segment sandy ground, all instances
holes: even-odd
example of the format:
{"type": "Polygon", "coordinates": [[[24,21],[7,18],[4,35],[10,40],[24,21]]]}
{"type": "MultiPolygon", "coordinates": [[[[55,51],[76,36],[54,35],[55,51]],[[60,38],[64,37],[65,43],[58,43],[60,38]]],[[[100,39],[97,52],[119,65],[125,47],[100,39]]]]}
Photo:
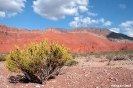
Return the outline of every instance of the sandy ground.
{"type": "Polygon", "coordinates": [[[133,61],[129,60],[114,61],[112,62],[108,65],[108,60],[107,60],[104,58],[94,58],[90,60],[84,57],[77,57],[79,58],[74,59],[80,63],[76,66],[70,66],[72,67],[64,66],[62,69],[59,75],[54,78],[47,81],[46,85],[43,85],[35,83],[31,83],[25,82],[27,83],[22,83],[20,82],[16,83],[14,78],[18,77],[22,77],[22,74],[14,73],[9,72],[4,66],[4,62],[0,62],[0,88],[133,88],[133,61]],[[9,78],[13,80],[14,81],[10,81],[9,78]]]}

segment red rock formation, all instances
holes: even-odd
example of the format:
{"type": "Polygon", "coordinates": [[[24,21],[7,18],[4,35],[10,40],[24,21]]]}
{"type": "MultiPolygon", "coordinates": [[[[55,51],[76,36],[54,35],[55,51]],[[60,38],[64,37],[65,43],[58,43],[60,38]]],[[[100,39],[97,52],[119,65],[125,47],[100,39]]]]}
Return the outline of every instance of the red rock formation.
{"type": "Polygon", "coordinates": [[[78,53],[85,52],[92,52],[109,51],[113,51],[122,50],[133,49],[133,43],[126,43],[120,44],[109,41],[106,37],[100,36],[86,31],[80,32],[63,32],[63,33],[57,29],[55,29],[51,28],[44,31],[45,30],[35,30],[19,29],[15,28],[7,27],[4,25],[0,25],[0,53],[7,53],[11,50],[14,50],[16,45],[22,48],[25,45],[23,44],[28,44],[32,42],[37,42],[37,43],[41,42],[44,38],[47,38],[49,42],[56,41],[57,41],[61,44],[63,44],[67,47],[70,48],[70,52],[80,52],[78,53]]]}

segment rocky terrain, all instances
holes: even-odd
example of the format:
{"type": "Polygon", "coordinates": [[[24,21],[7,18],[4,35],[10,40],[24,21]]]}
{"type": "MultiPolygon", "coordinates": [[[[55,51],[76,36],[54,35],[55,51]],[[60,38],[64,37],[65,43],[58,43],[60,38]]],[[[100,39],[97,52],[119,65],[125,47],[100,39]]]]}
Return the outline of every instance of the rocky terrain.
{"type": "Polygon", "coordinates": [[[56,28],[49,28],[45,30],[35,30],[19,29],[11,27],[8,27],[4,25],[0,25],[0,53],[7,53],[11,50],[13,50],[15,49],[15,45],[20,47],[23,48],[24,44],[28,44],[32,42],[37,42],[37,43],[41,42],[44,38],[47,38],[49,42],[56,41],[57,41],[61,44],[63,44],[67,47],[70,48],[70,52],[94,52],[107,51],[111,51],[128,50],[133,49],[133,45],[132,38],[122,34],[113,33],[106,29],[94,28],[79,28],[71,30],[62,29],[56,28]]]}
{"type": "Polygon", "coordinates": [[[90,59],[80,56],[82,57],[76,57],[75,60],[79,62],[79,64],[75,66],[67,67],[69,66],[64,66],[61,70],[60,74],[57,76],[53,78],[49,79],[45,85],[38,84],[36,83],[32,83],[28,81],[24,80],[22,82],[23,76],[23,74],[10,72],[4,67],[4,62],[0,62],[0,84],[0,88],[133,88],[133,60],[126,60],[116,61],[112,61],[110,65],[107,65],[108,61],[108,59],[104,58],[94,58],[90,59]]]}

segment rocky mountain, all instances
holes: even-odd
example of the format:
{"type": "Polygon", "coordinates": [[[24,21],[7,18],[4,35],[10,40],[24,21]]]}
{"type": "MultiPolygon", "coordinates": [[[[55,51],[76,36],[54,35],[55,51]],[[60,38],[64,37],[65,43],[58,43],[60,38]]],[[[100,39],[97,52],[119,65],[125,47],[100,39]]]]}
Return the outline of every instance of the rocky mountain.
{"type": "Polygon", "coordinates": [[[109,30],[105,28],[94,28],[96,27],[90,28],[85,28],[81,27],[79,28],[75,28],[74,31],[81,31],[86,30],[87,32],[91,32],[95,34],[99,34],[98,35],[106,37],[107,39],[113,42],[122,43],[133,42],[133,38],[126,35],[120,33],[116,33],[109,30]]]}
{"type": "Polygon", "coordinates": [[[79,27],[74,29],[69,30],[65,29],[56,28],[56,30],[54,28],[52,29],[51,27],[52,30],[47,29],[50,31],[53,31],[51,30],[56,31],[57,31],[58,29],[58,33],[60,31],[62,33],[71,32],[75,32],[73,33],[77,32],[75,33],[80,32],[90,32],[96,34],[98,34],[100,36],[106,37],[107,39],[113,42],[120,43],[122,43],[133,42],[133,38],[126,35],[120,33],[116,33],[109,30],[105,28],[94,28],[96,27],[90,28],[83,27],[79,27]]]}
{"type": "Polygon", "coordinates": [[[22,48],[23,48],[24,44],[30,44],[31,42],[35,42],[39,43],[40,42],[45,38],[47,38],[49,42],[56,41],[57,41],[61,44],[63,44],[70,49],[70,52],[80,52],[78,53],[87,52],[92,52],[109,51],[127,50],[132,49],[133,49],[133,47],[132,38],[122,34],[118,34],[110,31],[106,29],[96,28],[77,28],[70,30],[55,28],[48,28],[45,30],[35,30],[19,29],[11,27],[8,27],[4,25],[0,25],[0,53],[7,53],[11,50],[14,50],[16,45],[22,48]]]}

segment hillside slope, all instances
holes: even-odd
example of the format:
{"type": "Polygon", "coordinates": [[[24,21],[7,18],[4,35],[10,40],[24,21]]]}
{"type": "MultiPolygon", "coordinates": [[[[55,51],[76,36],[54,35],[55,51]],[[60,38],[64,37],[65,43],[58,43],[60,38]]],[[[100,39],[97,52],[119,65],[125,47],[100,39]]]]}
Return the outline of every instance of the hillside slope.
{"type": "Polygon", "coordinates": [[[105,37],[109,40],[113,42],[120,43],[128,43],[126,42],[130,43],[128,42],[133,42],[133,38],[126,35],[120,33],[116,33],[109,30],[105,28],[98,28],[92,27],[94,28],[90,28],[78,27],[80,28],[76,28],[72,31],[80,31],[87,30],[85,31],[89,32],[100,35],[100,36],[104,36],[105,37]]]}
{"type": "Polygon", "coordinates": [[[80,52],[78,53],[87,52],[92,52],[109,51],[113,51],[124,50],[133,49],[133,43],[117,43],[109,41],[105,36],[103,36],[86,31],[87,30],[81,31],[75,31],[69,30],[71,31],[57,29],[55,28],[49,28],[45,30],[35,30],[19,29],[15,28],[7,27],[4,25],[0,25],[0,53],[7,53],[11,50],[13,50],[15,49],[15,45],[19,46],[19,47],[23,48],[24,44],[30,44],[31,42],[35,42],[39,43],[40,42],[45,38],[47,38],[49,42],[56,41],[57,41],[61,44],[63,44],[69,48],[70,48],[70,52],[80,52]]]}

